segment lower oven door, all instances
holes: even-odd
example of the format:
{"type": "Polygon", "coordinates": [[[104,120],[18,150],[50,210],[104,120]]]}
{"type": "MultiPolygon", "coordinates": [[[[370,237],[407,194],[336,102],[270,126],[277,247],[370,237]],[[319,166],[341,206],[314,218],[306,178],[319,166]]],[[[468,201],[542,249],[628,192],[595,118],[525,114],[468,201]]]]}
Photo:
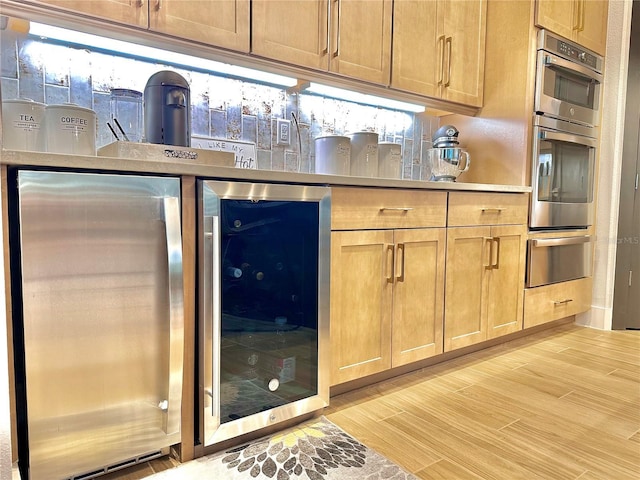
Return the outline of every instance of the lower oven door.
{"type": "Polygon", "coordinates": [[[528,241],[527,278],[526,284],[527,288],[534,287],[592,276],[592,237],[589,235],[579,236],[532,239],[528,241]]]}
{"type": "Polygon", "coordinates": [[[591,137],[564,132],[537,125],[534,128],[533,169],[532,176],[532,195],[530,225],[533,229],[585,227],[593,224],[594,211],[593,200],[594,174],[597,140],[591,137]]]}

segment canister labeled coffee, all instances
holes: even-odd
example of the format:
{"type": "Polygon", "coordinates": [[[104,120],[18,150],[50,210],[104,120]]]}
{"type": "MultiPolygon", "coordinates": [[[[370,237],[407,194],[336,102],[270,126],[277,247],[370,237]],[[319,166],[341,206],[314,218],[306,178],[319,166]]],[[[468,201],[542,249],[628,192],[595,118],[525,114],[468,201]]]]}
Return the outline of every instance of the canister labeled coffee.
{"type": "Polygon", "coordinates": [[[58,105],[48,105],[45,110],[46,140],[46,148],[48,152],[84,155],[96,155],[96,114],[93,110],[73,104],[60,104],[58,105]]]}

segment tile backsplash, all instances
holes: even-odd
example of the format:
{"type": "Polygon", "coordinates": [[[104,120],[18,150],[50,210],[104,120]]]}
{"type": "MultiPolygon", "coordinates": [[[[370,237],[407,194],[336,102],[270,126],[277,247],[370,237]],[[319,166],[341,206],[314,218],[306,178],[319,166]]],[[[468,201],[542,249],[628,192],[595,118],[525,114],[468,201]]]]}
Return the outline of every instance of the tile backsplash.
{"type": "Polygon", "coordinates": [[[250,142],[256,145],[258,169],[309,172],[314,172],[314,138],[323,134],[344,134],[361,130],[377,131],[380,140],[402,144],[403,151],[403,179],[419,178],[422,150],[430,147],[431,133],[438,127],[438,118],[370,106],[309,94],[288,91],[282,88],[131,58],[127,56],[52,43],[11,32],[2,32],[0,39],[1,69],[0,74],[2,99],[23,97],[48,104],[73,103],[95,110],[98,118],[97,144],[99,148],[115,140],[107,126],[110,116],[110,89],[125,88],[143,91],[149,76],[158,71],[168,69],[177,71],[189,82],[191,95],[191,126],[193,135],[250,142]],[[278,145],[276,137],[276,123],[278,119],[291,120],[291,145],[278,145]]]}

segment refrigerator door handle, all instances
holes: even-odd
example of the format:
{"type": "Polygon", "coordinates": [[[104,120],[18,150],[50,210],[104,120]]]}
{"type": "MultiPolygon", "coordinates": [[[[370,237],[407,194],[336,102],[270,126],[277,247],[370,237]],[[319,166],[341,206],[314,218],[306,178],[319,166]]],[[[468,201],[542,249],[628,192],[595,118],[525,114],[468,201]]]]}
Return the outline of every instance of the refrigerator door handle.
{"type": "Polygon", "coordinates": [[[166,413],[163,420],[163,429],[167,435],[180,433],[183,366],[184,342],[184,311],[181,229],[179,199],[175,197],[164,197],[163,210],[165,227],[168,262],[169,316],[170,341],[169,356],[169,377],[168,398],[160,400],[158,407],[166,413]]]}

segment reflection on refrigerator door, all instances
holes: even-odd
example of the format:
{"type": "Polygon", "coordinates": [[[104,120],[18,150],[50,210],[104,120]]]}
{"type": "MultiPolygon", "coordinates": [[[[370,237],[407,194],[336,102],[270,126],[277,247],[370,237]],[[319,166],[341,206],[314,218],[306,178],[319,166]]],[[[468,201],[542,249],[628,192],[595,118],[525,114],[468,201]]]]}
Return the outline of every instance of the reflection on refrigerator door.
{"type": "Polygon", "coordinates": [[[204,419],[204,444],[207,445],[321,408],[328,403],[328,385],[319,366],[327,360],[322,343],[326,330],[324,323],[328,299],[326,295],[328,250],[328,189],[270,185],[259,195],[255,195],[257,185],[249,187],[252,191],[242,192],[238,183],[231,187],[223,182],[204,182],[200,185],[203,213],[201,220],[202,234],[201,310],[204,419]]]}
{"type": "Polygon", "coordinates": [[[19,455],[23,478],[52,480],[80,476],[89,478],[169,452],[167,447],[180,442],[180,427],[183,339],[182,255],[179,200],[180,184],[177,178],[32,171],[17,171],[11,205],[12,273],[22,273],[16,298],[16,352],[24,350],[24,361],[17,360],[20,443],[19,455]]]}

